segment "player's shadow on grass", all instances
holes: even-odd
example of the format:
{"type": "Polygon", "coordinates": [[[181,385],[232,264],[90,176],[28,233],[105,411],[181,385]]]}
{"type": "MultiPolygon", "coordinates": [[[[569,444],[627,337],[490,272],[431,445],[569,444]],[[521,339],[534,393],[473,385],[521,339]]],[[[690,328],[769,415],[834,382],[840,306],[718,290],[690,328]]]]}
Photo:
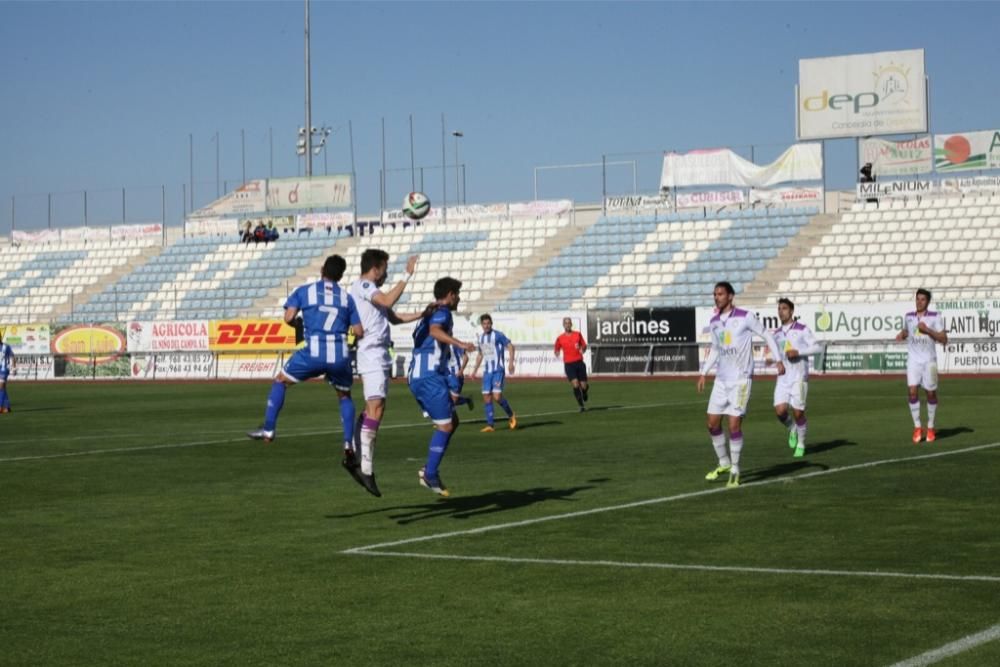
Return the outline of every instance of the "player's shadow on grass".
{"type": "Polygon", "coordinates": [[[605,406],[587,406],[585,412],[592,412],[605,411],[624,408],[624,405],[607,405],[605,406]]]}
{"type": "Polygon", "coordinates": [[[44,407],[22,408],[17,408],[16,413],[54,411],[62,411],[68,409],[63,406],[46,406],[44,407]]]}
{"type": "Polygon", "coordinates": [[[757,482],[776,477],[791,475],[795,473],[802,472],[809,468],[813,468],[817,470],[828,470],[829,466],[804,459],[795,461],[779,464],[765,468],[749,470],[741,474],[741,482],[757,482]]]}
{"type": "Polygon", "coordinates": [[[532,428],[543,427],[557,425],[562,425],[563,421],[553,420],[547,420],[549,421],[523,422],[519,422],[516,430],[520,431],[532,428]]]}
{"type": "Polygon", "coordinates": [[[580,492],[597,488],[594,483],[608,481],[605,479],[593,479],[587,485],[558,489],[547,487],[538,487],[525,490],[502,490],[474,496],[460,496],[414,505],[389,507],[350,514],[326,515],[329,519],[350,518],[368,514],[384,513],[399,524],[404,525],[422,520],[442,518],[465,519],[488,514],[516,509],[543,502],[556,500],[574,502],[573,496],[580,492]]]}
{"type": "Polygon", "coordinates": [[[836,439],[818,443],[806,445],[806,454],[815,454],[846,446],[857,446],[856,442],[844,439],[836,439]]]}
{"type": "Polygon", "coordinates": [[[936,429],[936,439],[943,439],[953,437],[965,433],[973,433],[975,429],[963,426],[961,427],[942,429],[936,429]]]}

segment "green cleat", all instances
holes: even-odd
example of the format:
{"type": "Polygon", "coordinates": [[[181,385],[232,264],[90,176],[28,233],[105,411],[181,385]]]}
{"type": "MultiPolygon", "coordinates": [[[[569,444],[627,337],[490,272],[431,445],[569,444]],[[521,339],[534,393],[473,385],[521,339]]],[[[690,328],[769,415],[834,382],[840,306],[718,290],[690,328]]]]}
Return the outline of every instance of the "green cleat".
{"type": "Polygon", "coordinates": [[[805,450],[804,446],[796,446],[793,456],[793,458],[801,458],[804,456],[805,450]]]}
{"type": "Polygon", "coordinates": [[[726,488],[736,488],[740,486],[740,477],[739,473],[733,473],[731,472],[727,481],[726,488]]]}
{"type": "Polygon", "coordinates": [[[797,429],[793,427],[789,430],[788,441],[788,446],[792,449],[796,449],[798,440],[797,433],[797,429]]]}
{"type": "Polygon", "coordinates": [[[721,475],[726,474],[730,472],[731,468],[730,466],[720,466],[715,469],[707,474],[706,473],[705,479],[708,481],[716,481],[721,475]]]}

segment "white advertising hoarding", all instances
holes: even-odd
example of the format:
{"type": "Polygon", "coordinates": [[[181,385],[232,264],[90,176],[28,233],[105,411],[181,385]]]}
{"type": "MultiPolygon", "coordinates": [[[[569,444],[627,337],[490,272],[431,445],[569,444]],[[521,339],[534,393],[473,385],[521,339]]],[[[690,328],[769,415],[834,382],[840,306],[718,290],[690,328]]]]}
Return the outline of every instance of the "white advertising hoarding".
{"type": "Polygon", "coordinates": [[[859,144],[859,168],[866,163],[871,163],[873,172],[877,177],[886,176],[924,174],[931,172],[933,167],[933,142],[930,134],[912,139],[895,141],[876,138],[865,138],[859,144]]]}
{"type": "Polygon", "coordinates": [[[971,170],[1000,169],[1000,129],[983,131],[934,135],[934,169],[939,172],[951,172],[971,170]]]}
{"type": "Polygon", "coordinates": [[[352,205],[351,176],[347,174],[319,176],[296,178],[270,179],[266,182],[266,205],[268,211],[301,210],[319,208],[344,208],[352,205]]]}
{"type": "Polygon", "coordinates": [[[798,136],[799,140],[905,133],[922,133],[927,131],[926,85],[923,49],[916,49],[800,60],[797,105],[798,136]]]}
{"type": "Polygon", "coordinates": [[[794,144],[773,162],[766,165],[757,165],[727,149],[696,150],[684,154],[668,153],[664,154],[660,184],[661,189],[692,186],[730,185],[740,187],[767,187],[793,181],[821,180],[823,176],[822,153],[820,143],[794,144]]]}

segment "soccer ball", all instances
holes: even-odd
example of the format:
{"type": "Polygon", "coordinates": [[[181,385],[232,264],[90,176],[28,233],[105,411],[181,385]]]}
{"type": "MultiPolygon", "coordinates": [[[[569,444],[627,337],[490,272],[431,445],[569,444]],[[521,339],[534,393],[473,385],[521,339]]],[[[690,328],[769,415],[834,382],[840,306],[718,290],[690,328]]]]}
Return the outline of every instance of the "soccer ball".
{"type": "Polygon", "coordinates": [[[430,211],[431,204],[427,196],[420,192],[411,192],[405,197],[402,208],[402,212],[409,218],[413,220],[419,220],[425,217],[430,211]]]}

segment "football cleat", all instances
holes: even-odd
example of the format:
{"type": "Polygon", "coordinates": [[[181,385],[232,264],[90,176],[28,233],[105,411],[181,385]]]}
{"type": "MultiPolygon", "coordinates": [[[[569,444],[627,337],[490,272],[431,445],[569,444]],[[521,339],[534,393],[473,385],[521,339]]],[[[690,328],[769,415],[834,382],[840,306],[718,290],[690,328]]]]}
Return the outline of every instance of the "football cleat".
{"type": "Polygon", "coordinates": [[[934,442],[936,439],[936,433],[934,428],[929,427],[926,432],[926,442],[934,442]]]}
{"type": "Polygon", "coordinates": [[[788,441],[787,439],[789,448],[794,449],[796,448],[798,440],[797,431],[795,427],[794,427],[789,430],[788,441]]]}
{"type": "Polygon", "coordinates": [[[467,405],[468,409],[470,412],[474,410],[474,403],[473,399],[469,398],[467,401],[467,405]]]}
{"type": "Polygon", "coordinates": [[[718,479],[721,475],[726,474],[730,472],[731,468],[730,466],[720,466],[704,476],[707,481],[714,481],[718,479]]]}
{"type": "Polygon", "coordinates": [[[726,488],[736,488],[740,486],[740,477],[739,473],[733,473],[731,472],[727,481],[726,488]]]}
{"type": "Polygon", "coordinates": [[[517,421],[516,414],[512,414],[510,418],[509,419],[508,425],[510,430],[515,430],[517,427],[517,421]]]}
{"type": "Polygon", "coordinates": [[[922,438],[922,429],[919,427],[915,427],[912,436],[912,443],[919,443],[922,438]]]}
{"type": "Polygon", "coordinates": [[[582,413],[586,411],[586,409],[584,406],[580,406],[579,411],[580,412],[582,413]]]}
{"type": "Polygon", "coordinates": [[[360,467],[354,455],[353,451],[346,449],[344,451],[344,456],[341,462],[342,467],[346,470],[357,483],[364,486],[360,476],[360,467]]]}
{"type": "Polygon", "coordinates": [[[444,497],[450,496],[450,493],[441,480],[440,477],[431,477],[426,475],[425,468],[421,468],[418,472],[418,478],[420,485],[444,497]]]}
{"type": "Polygon", "coordinates": [[[376,482],[374,473],[367,475],[359,470],[357,476],[359,482],[368,492],[377,497],[381,497],[381,493],[376,482]]]}
{"type": "Polygon", "coordinates": [[[261,440],[268,443],[273,442],[275,438],[275,430],[267,430],[262,427],[254,431],[251,431],[247,433],[248,438],[255,440],[261,440]]]}
{"type": "Polygon", "coordinates": [[[794,458],[801,458],[804,456],[805,450],[804,446],[796,446],[793,455],[794,458]]]}
{"type": "Polygon", "coordinates": [[[485,433],[491,433],[495,431],[494,427],[490,425],[486,426],[480,430],[480,432],[485,433]]]}

